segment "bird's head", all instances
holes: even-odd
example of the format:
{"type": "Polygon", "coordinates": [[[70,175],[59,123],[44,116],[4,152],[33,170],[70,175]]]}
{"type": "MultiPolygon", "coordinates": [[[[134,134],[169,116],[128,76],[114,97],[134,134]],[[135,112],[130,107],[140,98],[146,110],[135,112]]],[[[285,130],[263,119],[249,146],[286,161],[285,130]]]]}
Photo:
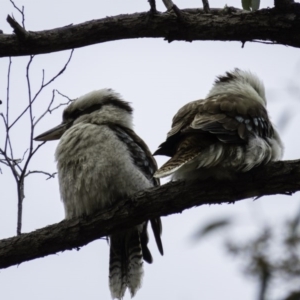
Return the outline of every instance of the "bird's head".
{"type": "Polygon", "coordinates": [[[266,102],[265,90],[263,82],[254,74],[248,71],[241,70],[237,68],[230,72],[226,72],[225,75],[218,76],[214,83],[214,84],[209,93],[207,97],[215,96],[219,94],[229,94],[238,95],[244,98],[248,98],[257,100],[259,102],[264,106],[266,106],[267,100],[266,102]]]}
{"type": "Polygon", "coordinates": [[[110,89],[103,89],[94,91],[80,97],[73,101],[69,106],[64,109],[63,114],[62,123],[59,125],[35,137],[34,140],[39,141],[47,141],[60,139],[64,132],[74,125],[80,123],[88,123],[99,124],[97,125],[108,123],[117,124],[125,127],[132,128],[132,112],[133,110],[129,103],[123,100],[119,94],[110,89]]]}

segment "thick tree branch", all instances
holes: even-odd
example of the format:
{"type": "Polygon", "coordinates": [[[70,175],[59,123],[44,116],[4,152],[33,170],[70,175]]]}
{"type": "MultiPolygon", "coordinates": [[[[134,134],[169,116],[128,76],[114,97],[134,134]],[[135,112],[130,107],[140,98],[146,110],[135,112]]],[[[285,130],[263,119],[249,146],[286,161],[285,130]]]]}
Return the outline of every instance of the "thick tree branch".
{"type": "Polygon", "coordinates": [[[245,42],[259,40],[272,42],[300,48],[300,4],[295,2],[291,9],[283,12],[278,9],[265,9],[249,13],[234,9],[210,9],[210,14],[205,13],[202,9],[190,9],[180,10],[183,21],[172,11],[156,14],[149,19],[147,12],[128,15],[122,15],[95,20],[72,26],[36,32],[26,31],[26,39],[20,39],[17,35],[0,34],[0,57],[40,54],[76,48],[94,44],[123,39],[144,38],[163,38],[170,42],[176,40],[190,41],[199,40],[240,41],[245,42]]]}
{"type": "Polygon", "coordinates": [[[294,0],[274,0],[274,6],[279,9],[282,10],[284,10],[290,8],[290,6],[294,4],[294,0]]]}
{"type": "Polygon", "coordinates": [[[130,199],[124,199],[116,206],[103,213],[98,213],[92,216],[65,221],[25,234],[16,237],[0,240],[0,268],[4,268],[61,251],[80,247],[94,240],[111,234],[119,230],[134,226],[146,220],[159,216],[164,216],[181,212],[186,209],[206,204],[234,203],[236,201],[251,197],[259,197],[264,195],[283,194],[290,194],[300,190],[300,160],[271,163],[265,167],[261,167],[239,176],[233,182],[208,180],[194,183],[182,182],[169,183],[159,188],[154,188],[137,194],[130,199]]]}

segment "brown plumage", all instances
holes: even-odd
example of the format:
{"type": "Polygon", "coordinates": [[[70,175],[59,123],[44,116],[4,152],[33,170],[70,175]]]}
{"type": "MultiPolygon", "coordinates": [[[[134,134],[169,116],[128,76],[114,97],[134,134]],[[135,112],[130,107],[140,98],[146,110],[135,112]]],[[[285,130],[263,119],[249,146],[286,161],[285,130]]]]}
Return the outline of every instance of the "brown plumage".
{"type": "Polygon", "coordinates": [[[206,99],[193,101],[182,107],[173,118],[172,127],[168,134],[165,142],[161,144],[154,155],[164,155],[172,157],[153,175],[158,178],[173,174],[174,179],[184,179],[191,176],[191,172],[200,169],[196,172],[202,176],[210,175],[221,177],[229,172],[246,171],[262,163],[280,159],[283,149],[281,141],[270,120],[265,105],[264,87],[257,77],[248,72],[240,71],[236,70],[218,79],[206,99]]]}

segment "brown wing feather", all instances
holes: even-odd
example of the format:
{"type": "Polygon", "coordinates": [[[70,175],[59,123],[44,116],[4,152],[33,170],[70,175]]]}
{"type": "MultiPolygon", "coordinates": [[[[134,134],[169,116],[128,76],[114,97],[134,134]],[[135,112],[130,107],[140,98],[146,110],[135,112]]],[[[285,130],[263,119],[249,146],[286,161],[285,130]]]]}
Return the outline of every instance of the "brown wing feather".
{"type": "Polygon", "coordinates": [[[194,118],[197,113],[199,104],[200,103],[204,100],[196,100],[185,105],[180,109],[179,110],[173,118],[172,123],[172,127],[170,131],[168,132],[167,136],[168,138],[175,135],[176,134],[183,129],[190,126],[190,124],[194,118]]]}
{"type": "Polygon", "coordinates": [[[208,98],[204,100],[198,100],[187,104],[180,109],[173,119],[172,128],[168,134],[166,141],[160,145],[158,150],[153,155],[166,155],[172,158],[155,173],[156,178],[170,175],[183,165],[197,156],[204,148],[206,144],[209,145],[220,142],[226,144],[246,144],[248,140],[251,136],[257,135],[261,137],[272,137],[274,133],[272,126],[269,120],[267,112],[264,106],[260,102],[247,101],[248,99],[234,95],[229,95],[223,94],[208,98]],[[200,143],[195,142],[191,143],[191,135],[196,136],[200,143]]]}
{"type": "Polygon", "coordinates": [[[182,166],[192,160],[200,154],[202,150],[206,148],[210,142],[210,138],[205,133],[200,139],[198,134],[196,134],[193,132],[186,134],[184,139],[179,143],[175,153],[173,157],[169,160],[156,172],[154,176],[158,178],[165,177],[170,175],[182,166]]]}
{"type": "Polygon", "coordinates": [[[179,110],[173,118],[172,122],[172,126],[171,130],[167,133],[167,140],[159,146],[159,148],[152,155],[163,155],[171,157],[176,153],[177,149],[177,145],[180,144],[182,132],[185,130],[190,128],[190,125],[198,111],[199,103],[204,100],[196,100],[185,105],[179,110]]]}
{"type": "MultiPolygon", "coordinates": [[[[145,175],[148,179],[152,181],[154,186],[160,186],[160,179],[152,177],[157,169],[157,164],[148,147],[144,141],[131,129],[119,126],[127,135],[129,135],[134,143],[133,148],[134,148],[136,143],[140,147],[144,154],[146,160],[149,164],[139,164],[137,165],[145,175]]],[[[156,242],[158,249],[162,256],[164,252],[161,239],[162,229],[162,225],[161,220],[159,217],[150,220],[151,225],[156,242]]],[[[147,253],[150,253],[147,247],[148,239],[147,229],[147,225],[145,225],[142,234],[141,239],[143,250],[143,255],[145,260],[150,263],[152,262],[152,256],[147,253]]],[[[130,142],[126,143],[130,146],[130,142]]],[[[132,152],[135,149],[131,149],[132,152]]]]}
{"type": "Polygon", "coordinates": [[[210,133],[216,136],[219,141],[226,143],[244,143],[248,141],[249,137],[255,134],[262,137],[271,137],[273,134],[273,129],[270,124],[267,112],[263,105],[258,102],[248,101],[244,98],[238,96],[218,95],[218,96],[206,99],[198,108],[198,112],[195,117],[190,126],[193,130],[202,130],[210,133]]]}

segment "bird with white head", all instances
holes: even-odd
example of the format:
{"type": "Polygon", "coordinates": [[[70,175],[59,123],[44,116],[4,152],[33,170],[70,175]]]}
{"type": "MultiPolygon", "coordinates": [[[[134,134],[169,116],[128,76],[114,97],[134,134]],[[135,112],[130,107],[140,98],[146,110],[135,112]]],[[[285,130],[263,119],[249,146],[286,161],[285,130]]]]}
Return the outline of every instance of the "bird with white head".
{"type": "MultiPolygon", "coordinates": [[[[84,215],[88,215],[98,210],[103,210],[117,203],[120,199],[128,197],[139,191],[159,185],[159,180],[152,177],[157,168],[156,163],[144,141],[133,132],[132,115],[132,107],[111,89],[101,89],[87,94],[75,100],[63,111],[63,120],[61,124],[35,138],[36,141],[46,141],[60,139],[55,155],[57,163],[60,192],[64,206],[67,219],[84,215]]],[[[141,286],[143,273],[143,258],[147,263],[152,263],[152,256],[147,245],[149,239],[147,229],[148,222],[144,222],[136,227],[116,233],[110,236],[110,251],[109,284],[112,297],[122,299],[127,288],[133,297],[141,286]]],[[[150,220],[154,235],[159,251],[163,256],[163,249],[161,239],[162,226],[160,218],[150,220]]]]}

